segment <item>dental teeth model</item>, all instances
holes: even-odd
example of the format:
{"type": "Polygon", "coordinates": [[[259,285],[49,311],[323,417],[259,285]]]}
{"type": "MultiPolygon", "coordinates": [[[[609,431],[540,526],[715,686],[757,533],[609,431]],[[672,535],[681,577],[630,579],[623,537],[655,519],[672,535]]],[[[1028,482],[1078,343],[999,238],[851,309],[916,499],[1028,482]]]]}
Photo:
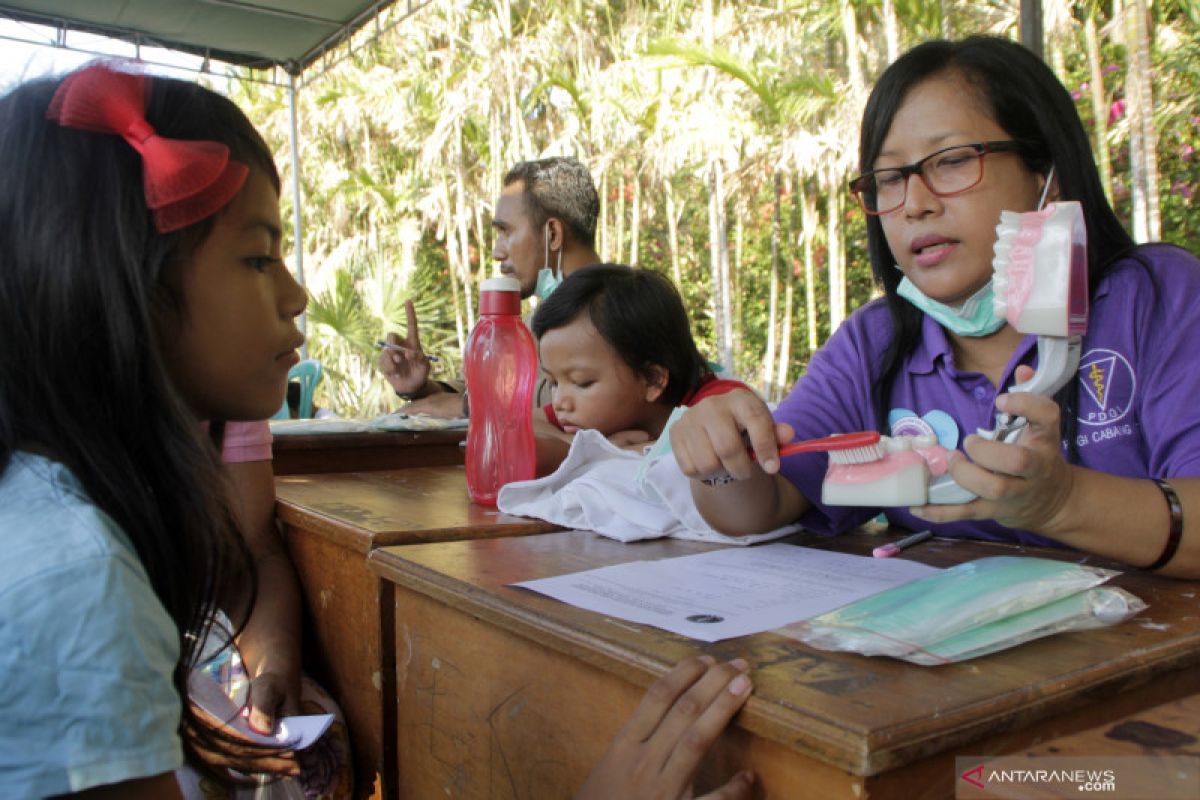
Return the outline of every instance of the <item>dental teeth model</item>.
{"type": "MultiPolygon", "coordinates": [[[[1051,397],[1076,375],[1080,358],[1082,336],[1087,330],[1088,301],[1086,229],[1080,203],[1070,201],[1049,204],[1041,211],[1025,213],[1002,212],[994,252],[994,293],[996,308],[1021,333],[1037,335],[1038,359],[1036,372],[1030,380],[1011,386],[1009,392],[1029,392],[1051,397]]],[[[1027,423],[1023,418],[997,412],[995,430],[977,432],[981,437],[1012,443],[1027,423]]]]}
{"type": "Polygon", "coordinates": [[[993,270],[994,301],[997,312],[1005,317],[1011,326],[1021,333],[1063,338],[1081,335],[1086,332],[1088,307],[1087,280],[1086,231],[1079,202],[1052,203],[1040,211],[1021,214],[1002,210],[994,247],[993,270]]]}
{"type": "MultiPolygon", "coordinates": [[[[830,451],[830,462],[822,487],[822,502],[827,505],[892,507],[924,505],[933,501],[933,495],[945,496],[948,479],[948,460],[950,451],[940,445],[934,435],[881,437],[872,460],[847,461],[838,451],[830,451]]],[[[949,485],[960,494],[961,489],[949,481],[949,485]]]]}

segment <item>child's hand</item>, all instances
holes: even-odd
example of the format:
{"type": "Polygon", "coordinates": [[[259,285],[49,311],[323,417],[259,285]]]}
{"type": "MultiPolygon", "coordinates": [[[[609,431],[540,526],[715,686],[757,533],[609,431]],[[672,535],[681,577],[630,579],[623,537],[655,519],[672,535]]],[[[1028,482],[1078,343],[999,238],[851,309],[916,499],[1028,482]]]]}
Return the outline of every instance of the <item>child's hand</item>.
{"type": "MultiPolygon", "coordinates": [[[[744,673],[748,667],[743,660],[718,665],[709,655],[685,660],[653,684],[576,796],[575,800],[608,800],[613,797],[640,800],[692,797],[692,780],[701,762],[728,722],[746,701],[753,687],[744,673]]],[[[740,772],[723,786],[700,800],[742,800],[750,797],[753,780],[752,772],[740,772]]]]}
{"type": "MultiPolygon", "coordinates": [[[[229,725],[218,725],[230,741],[221,741],[219,751],[204,746],[189,725],[185,725],[185,740],[190,741],[193,755],[201,762],[195,766],[217,773],[225,780],[239,781],[237,777],[229,774],[226,770],[233,770],[246,776],[266,773],[276,775],[299,776],[300,767],[293,750],[269,748],[251,741],[229,725]]],[[[253,785],[253,779],[246,779],[241,781],[253,785]]],[[[201,711],[201,716],[207,716],[201,711]]],[[[213,717],[207,717],[211,722],[213,717]]]]}
{"type": "MultiPolygon", "coordinates": [[[[1053,399],[1025,392],[1003,394],[997,400],[997,409],[1013,416],[1026,417],[1027,424],[1013,444],[1006,444],[971,435],[963,443],[969,459],[958,453],[950,460],[950,472],[960,486],[978,495],[978,499],[963,505],[926,506],[912,510],[925,520],[938,523],[962,519],[993,519],[1009,527],[1051,534],[1066,521],[1062,519],[1074,484],[1074,472],[1061,452],[1060,409],[1053,399]]],[[[1032,377],[1033,369],[1023,366],[1017,369],[1016,380],[1023,381],[1032,377]]]]}
{"type": "Polygon", "coordinates": [[[249,713],[247,721],[251,728],[261,734],[268,735],[274,732],[278,717],[299,714],[299,699],[300,693],[299,674],[289,674],[283,671],[262,670],[250,683],[248,698],[249,713]]]}
{"type": "Polygon", "coordinates": [[[779,470],[778,445],[792,440],[794,432],[790,425],[775,422],[765,403],[756,394],[744,389],[739,389],[705,399],[687,410],[670,429],[672,449],[681,469],[689,478],[702,479],[724,472],[737,479],[749,478],[761,468],[770,474],[779,470]],[[747,440],[757,457],[757,466],[747,450],[747,440]]]}

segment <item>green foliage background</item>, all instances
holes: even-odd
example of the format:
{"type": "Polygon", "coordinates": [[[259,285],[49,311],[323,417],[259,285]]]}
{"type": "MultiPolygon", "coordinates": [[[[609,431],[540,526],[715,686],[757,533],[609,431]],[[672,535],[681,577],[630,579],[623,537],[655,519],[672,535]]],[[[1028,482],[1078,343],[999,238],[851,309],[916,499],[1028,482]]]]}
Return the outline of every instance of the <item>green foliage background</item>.
{"type": "MultiPolygon", "coordinates": [[[[856,169],[857,123],[871,81],[897,53],[930,37],[987,33],[1017,37],[1019,2],[842,2],[691,0],[588,2],[581,0],[436,0],[403,18],[403,3],[351,44],[336,64],[311,71],[299,95],[304,269],[311,296],[308,317],[310,351],[327,369],[317,402],[344,415],[371,416],[397,404],[375,369],[374,339],[405,326],[404,297],[417,302],[424,346],[443,360],[437,377],[455,376],[473,317],[476,286],[492,271],[490,213],[504,171],[518,159],[573,154],[590,166],[602,193],[601,256],[660,270],[676,280],[693,314],[695,336],[710,359],[731,358],[734,372],[777,399],[804,369],[814,347],[873,293],[860,214],[843,186],[856,169]],[[714,254],[728,256],[727,274],[714,254]]],[[[1075,95],[1084,124],[1110,149],[1114,201],[1124,220],[1133,218],[1128,89],[1135,66],[1128,14],[1146,13],[1151,68],[1161,238],[1200,252],[1200,90],[1200,2],[1069,3],[1045,1],[1046,60],[1075,95]],[[1084,22],[1098,30],[1104,128],[1095,124],[1084,22]]],[[[289,186],[288,110],[284,88],[241,79],[232,92],[273,145],[289,186]]],[[[291,225],[291,192],[284,190],[285,221],[291,225]]]]}

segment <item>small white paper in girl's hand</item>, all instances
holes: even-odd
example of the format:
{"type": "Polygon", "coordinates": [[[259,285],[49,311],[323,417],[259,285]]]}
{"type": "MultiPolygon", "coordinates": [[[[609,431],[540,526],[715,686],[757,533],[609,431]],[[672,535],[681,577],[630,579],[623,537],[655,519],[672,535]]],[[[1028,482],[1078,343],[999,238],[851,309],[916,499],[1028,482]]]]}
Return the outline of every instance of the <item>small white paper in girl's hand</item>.
{"type": "Polygon", "coordinates": [[[295,750],[303,750],[315,743],[326,731],[330,726],[334,718],[333,714],[319,714],[315,715],[300,715],[283,717],[278,721],[276,734],[274,738],[282,745],[295,750]]]}
{"type": "Polygon", "coordinates": [[[189,676],[188,686],[190,701],[204,713],[231,728],[244,737],[259,744],[273,745],[292,750],[303,750],[315,743],[330,726],[335,716],[330,714],[286,716],[278,719],[274,733],[263,734],[254,730],[242,716],[239,709],[211,676],[199,670],[193,670],[189,676]]]}

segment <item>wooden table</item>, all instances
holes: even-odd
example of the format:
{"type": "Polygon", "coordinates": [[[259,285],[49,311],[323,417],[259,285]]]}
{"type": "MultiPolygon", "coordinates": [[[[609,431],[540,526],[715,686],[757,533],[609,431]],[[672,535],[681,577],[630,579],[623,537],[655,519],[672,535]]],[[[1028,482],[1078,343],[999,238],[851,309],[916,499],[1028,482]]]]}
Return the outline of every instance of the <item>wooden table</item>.
{"type": "Polygon", "coordinates": [[[1200,759],[1200,693],[1141,711],[1113,722],[1070,735],[1051,740],[1026,751],[1028,756],[1061,755],[1131,755],[1154,754],[1188,755],[1200,759]]]}
{"type": "Polygon", "coordinates": [[[273,444],[273,466],[276,475],[282,475],[394,469],[410,467],[460,465],[464,463],[464,452],[460,444],[465,441],[466,430],[409,431],[377,431],[331,434],[291,434],[275,436],[273,444]]]}
{"type": "MultiPolygon", "coordinates": [[[[1057,738],[1004,758],[999,764],[1017,769],[1089,768],[1097,770],[1112,769],[1124,797],[1132,796],[1130,790],[1135,787],[1143,797],[1174,798],[1190,800],[1200,796],[1200,693],[1147,709],[1081,732],[1057,738]]],[[[1045,794],[1030,792],[1033,797],[1054,797],[1050,787],[1045,794]]]]}
{"type": "MultiPolygon", "coordinates": [[[[772,632],[710,644],[586,611],[506,584],[634,560],[687,555],[713,546],[672,540],[622,544],[589,534],[568,532],[527,537],[375,549],[370,564],[386,581],[394,611],[398,704],[399,793],[405,798],[569,798],[652,681],[684,657],[705,651],[722,660],[742,655],[751,662],[755,693],[707,762],[698,789],[708,789],[741,766],[756,769],[767,798],[901,797],[906,800],[953,796],[954,755],[1009,753],[1040,740],[1075,732],[1200,690],[1200,616],[1197,612],[1197,584],[1131,573],[1116,580],[1151,605],[1139,618],[1114,628],[1056,636],[961,664],[926,668],[890,659],[817,651],[772,632]]],[[[979,543],[931,541],[904,554],[941,567],[986,555],[1026,553],[1079,559],[1079,555],[979,543]]],[[[880,538],[854,533],[831,541],[802,535],[788,541],[866,555],[880,538]]]]}
{"type": "Polygon", "coordinates": [[[393,628],[392,603],[381,604],[380,580],[367,566],[367,554],[377,546],[533,534],[557,529],[548,523],[505,515],[469,502],[463,466],[441,466],[382,471],[280,476],[276,478],[277,515],[283,525],[288,549],[298,575],[306,610],[306,664],[341,705],[352,734],[360,796],[387,793],[387,781],[376,786],[376,776],[383,773],[385,730],[394,730],[393,706],[383,704],[383,698],[396,695],[392,688],[394,647],[381,648],[381,631],[386,627],[390,639],[393,628]]]}

